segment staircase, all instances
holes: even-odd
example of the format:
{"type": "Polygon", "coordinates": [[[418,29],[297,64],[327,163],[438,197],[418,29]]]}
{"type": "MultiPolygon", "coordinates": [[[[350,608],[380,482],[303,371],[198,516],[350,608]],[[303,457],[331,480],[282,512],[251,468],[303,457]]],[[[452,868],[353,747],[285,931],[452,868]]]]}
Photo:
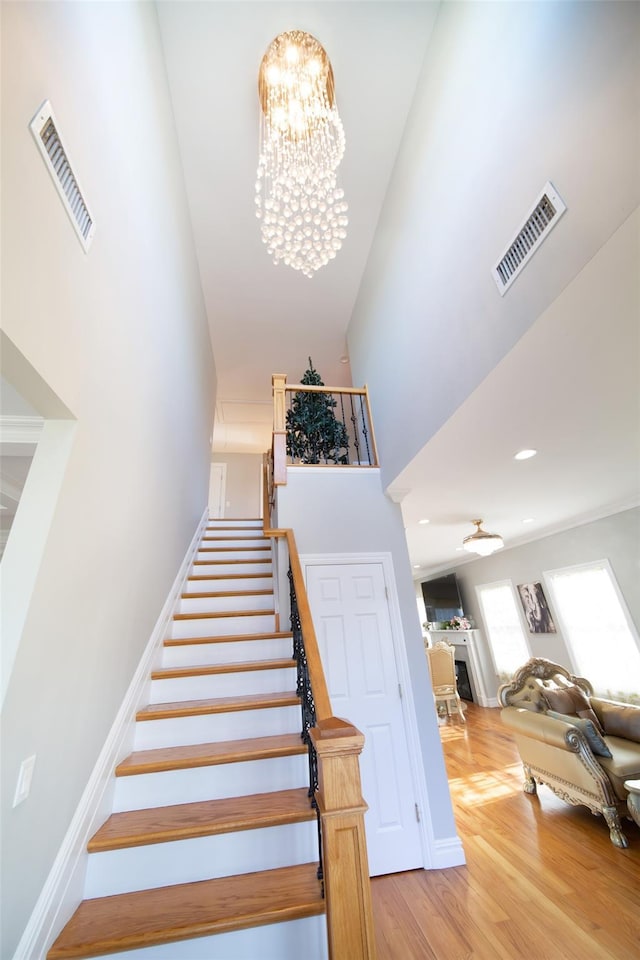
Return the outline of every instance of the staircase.
{"type": "Polygon", "coordinates": [[[317,876],[318,844],[315,816],[308,799],[308,761],[300,735],[301,721],[291,634],[276,630],[270,543],[263,535],[260,521],[209,521],[163,651],[162,666],[151,674],[150,703],[138,712],[134,752],[117,766],[113,814],[91,839],[84,900],[48,952],[47,960],[94,957],[114,953],[123,960],[280,960],[304,955],[306,960],[326,958],[325,906],[317,876]]]}

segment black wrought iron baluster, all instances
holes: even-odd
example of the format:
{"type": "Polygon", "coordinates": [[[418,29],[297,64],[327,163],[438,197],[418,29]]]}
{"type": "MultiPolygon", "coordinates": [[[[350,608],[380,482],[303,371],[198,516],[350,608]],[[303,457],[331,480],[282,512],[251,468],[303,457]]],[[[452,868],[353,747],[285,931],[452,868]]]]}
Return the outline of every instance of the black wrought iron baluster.
{"type": "Polygon", "coordinates": [[[360,452],[360,445],[358,437],[358,431],[357,416],[354,409],[353,394],[350,394],[351,418],[350,418],[353,426],[354,436],[354,443],[356,451],[356,458],[358,465],[361,461],[360,452]]]}
{"type": "Polygon", "coordinates": [[[360,401],[362,424],[362,432],[366,448],[367,454],[367,460],[370,466],[372,464],[372,460],[369,446],[368,437],[368,433],[366,423],[366,419],[362,394],[360,394],[360,401]]]}
{"type": "Polygon", "coordinates": [[[309,770],[309,789],[308,794],[312,808],[316,811],[319,855],[318,879],[322,881],[322,891],[324,895],[321,820],[316,797],[318,786],[318,774],[317,755],[309,732],[316,724],[316,709],[312,691],[296,594],[291,566],[289,566],[288,575],[290,587],[290,620],[293,637],[293,656],[297,665],[297,682],[296,691],[301,701],[302,723],[301,738],[307,747],[309,770]]]}
{"type": "MultiPolygon", "coordinates": [[[[342,424],[346,427],[346,419],[344,407],[344,397],[343,393],[339,393],[342,418],[342,424]]],[[[347,434],[347,445],[346,449],[347,453],[348,460],[350,455],[349,452],[349,443],[348,432],[347,434]]]]}

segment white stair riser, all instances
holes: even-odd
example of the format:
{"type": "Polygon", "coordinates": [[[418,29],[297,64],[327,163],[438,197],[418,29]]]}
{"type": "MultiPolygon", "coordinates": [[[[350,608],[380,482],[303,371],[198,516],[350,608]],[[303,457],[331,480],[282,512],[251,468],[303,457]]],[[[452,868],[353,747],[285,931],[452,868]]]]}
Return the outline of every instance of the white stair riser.
{"type": "Polygon", "coordinates": [[[151,682],[150,700],[151,704],[239,696],[246,694],[284,692],[296,690],[296,675],[295,668],[282,669],[265,670],[217,675],[211,675],[155,680],[151,682]]]}
{"type": "Polygon", "coordinates": [[[99,897],[180,883],[196,882],[202,880],[294,865],[318,860],[318,845],[317,828],[314,821],[176,841],[93,854],[89,856],[86,879],[85,898],[99,897]]]}
{"type": "MultiPolygon", "coordinates": [[[[214,576],[226,575],[249,574],[253,574],[258,573],[266,575],[272,575],[272,565],[270,559],[266,562],[243,561],[238,563],[221,562],[215,563],[209,556],[205,562],[193,564],[190,571],[190,575],[201,575],[210,574],[214,576]]],[[[266,558],[262,556],[262,561],[266,558]]]]}
{"type": "Polygon", "coordinates": [[[171,639],[185,639],[191,637],[222,636],[240,634],[249,634],[275,631],[275,615],[259,614],[239,617],[228,616],[217,618],[198,618],[182,620],[173,620],[171,627],[171,639]]]}
{"type": "Polygon", "coordinates": [[[263,521],[261,517],[255,518],[242,518],[236,519],[230,518],[209,518],[207,524],[207,529],[214,529],[234,527],[250,528],[259,531],[263,531],[263,521]]]}
{"type": "Polygon", "coordinates": [[[199,561],[225,561],[234,560],[246,562],[258,560],[270,559],[270,552],[261,549],[259,550],[245,548],[238,550],[202,548],[197,551],[195,559],[199,561]]]}
{"type": "MultiPolygon", "coordinates": [[[[229,576],[218,577],[218,575],[214,575],[209,578],[202,580],[189,579],[186,585],[185,592],[211,592],[234,591],[257,591],[266,590],[273,591],[273,577],[269,575],[256,577],[250,576],[241,576],[237,578],[229,576]]],[[[196,576],[204,576],[204,573],[196,576]]]]}
{"type": "Polygon", "coordinates": [[[173,667],[222,664],[235,662],[244,663],[256,660],[287,658],[292,656],[293,640],[289,637],[242,641],[228,641],[217,643],[187,644],[176,646],[167,646],[163,648],[162,667],[173,667]]]}
{"type": "MultiPolygon", "coordinates": [[[[241,610],[274,610],[274,597],[272,592],[265,594],[255,594],[236,596],[223,596],[190,598],[182,597],[176,612],[183,613],[234,612],[241,610]]],[[[199,587],[190,592],[203,592],[199,587]]]]}
{"type": "Polygon", "coordinates": [[[301,731],[301,707],[293,706],[210,715],[205,715],[157,720],[141,721],[136,724],[134,750],[142,750],[202,743],[276,735],[301,731]]]}
{"type": "Polygon", "coordinates": [[[270,546],[270,540],[263,537],[243,536],[227,536],[221,531],[209,531],[200,543],[201,548],[234,548],[241,547],[245,549],[249,549],[262,548],[270,546]]]}
{"type": "Polygon", "coordinates": [[[302,957],[306,960],[326,960],[328,953],[326,934],[326,919],[324,914],[287,922],[229,932],[180,942],[122,952],[114,955],[119,960],[259,960],[282,960],[286,958],[302,957]]]}
{"type": "Polygon", "coordinates": [[[118,812],[130,809],[140,809],[266,792],[289,789],[309,785],[308,758],[306,754],[274,758],[130,776],[116,777],[113,812],[118,812]]]}

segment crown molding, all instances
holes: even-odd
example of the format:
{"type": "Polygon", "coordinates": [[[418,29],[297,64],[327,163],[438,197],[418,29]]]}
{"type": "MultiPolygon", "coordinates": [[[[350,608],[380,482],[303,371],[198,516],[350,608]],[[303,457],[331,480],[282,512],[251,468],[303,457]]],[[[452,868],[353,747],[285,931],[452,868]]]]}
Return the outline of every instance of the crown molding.
{"type": "Polygon", "coordinates": [[[39,442],[45,420],[41,417],[15,416],[0,416],[0,443],[6,443],[29,444],[35,445],[39,442]]]}

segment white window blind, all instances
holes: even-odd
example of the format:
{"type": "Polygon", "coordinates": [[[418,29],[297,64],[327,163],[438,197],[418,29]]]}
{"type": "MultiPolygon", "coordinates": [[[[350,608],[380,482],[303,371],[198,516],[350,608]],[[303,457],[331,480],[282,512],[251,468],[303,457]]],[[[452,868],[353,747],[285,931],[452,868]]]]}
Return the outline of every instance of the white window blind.
{"type": "Polygon", "coordinates": [[[530,652],[523,630],[516,603],[513,587],[510,580],[476,587],[497,675],[502,682],[509,680],[513,675],[530,657],[530,652]]]}
{"type": "Polygon", "coordinates": [[[604,560],[584,566],[551,571],[545,575],[561,627],[572,657],[574,671],[591,682],[596,693],[606,697],[640,703],[640,650],[636,633],[608,562],[604,560]]]}

